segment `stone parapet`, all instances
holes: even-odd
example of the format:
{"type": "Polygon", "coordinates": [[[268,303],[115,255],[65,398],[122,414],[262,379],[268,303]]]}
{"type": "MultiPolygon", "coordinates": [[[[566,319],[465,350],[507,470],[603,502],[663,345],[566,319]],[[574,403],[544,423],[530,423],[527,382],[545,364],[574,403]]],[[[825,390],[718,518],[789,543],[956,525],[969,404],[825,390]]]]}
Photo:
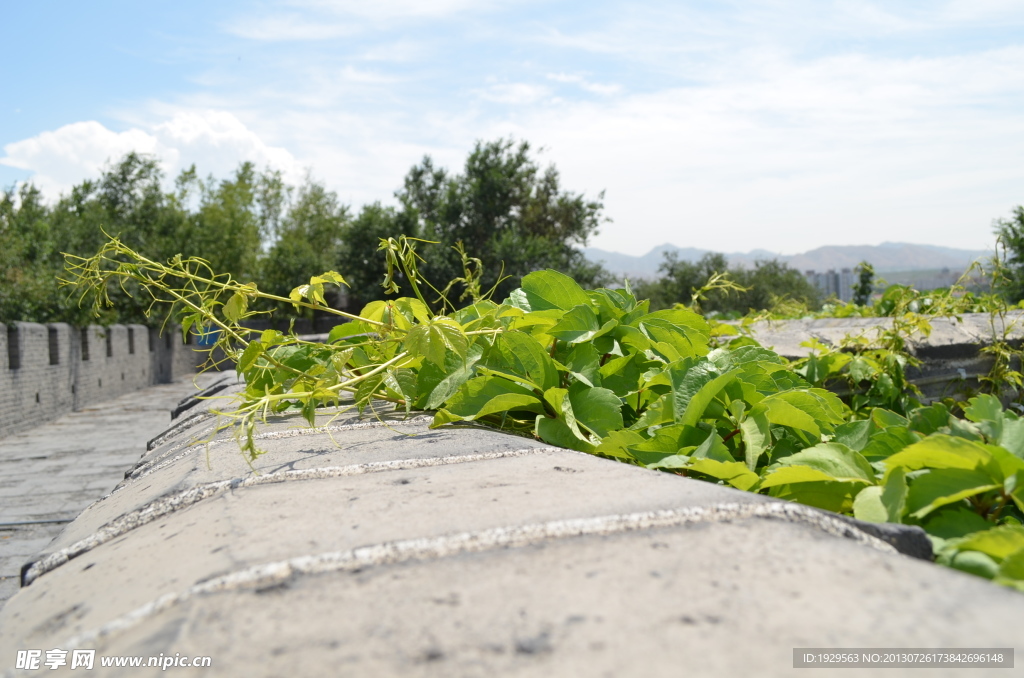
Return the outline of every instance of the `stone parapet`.
{"type": "MultiPolygon", "coordinates": [[[[984,350],[996,341],[1006,341],[1011,347],[1019,347],[1024,339],[1024,311],[1014,311],[1003,316],[987,314],[964,314],[958,318],[932,318],[930,335],[915,334],[909,338],[908,348],[921,362],[920,367],[908,370],[908,377],[921,388],[926,400],[971,393],[980,387],[979,377],[987,375],[993,366],[993,357],[984,350]]],[[[856,317],[763,321],[752,326],[752,337],[763,345],[790,359],[804,358],[811,352],[803,343],[813,338],[829,346],[838,346],[846,336],[863,336],[872,341],[878,337],[878,328],[889,328],[892,324],[892,318],[865,318],[856,317]]],[[[1019,369],[1019,360],[1013,363],[1019,369]]]]}
{"type": "MultiPolygon", "coordinates": [[[[622,464],[482,428],[428,428],[429,417],[323,412],[312,429],[298,415],[273,417],[258,433],[264,453],[250,465],[207,409],[214,400],[183,411],[173,428],[157,438],[115,491],[88,508],[22,572],[24,586],[0,612],[0,656],[11,661],[19,648],[95,649],[98,656],[209,656],[216,675],[533,676],[635,675],[654,676],[793,675],[793,648],[899,648],[1012,647],[1018,640],[1024,595],[903,554],[887,539],[832,514],[716,485],[622,464]]],[[[983,673],[957,668],[956,676],[983,673]]],[[[868,668],[848,675],[876,675],[868,668]]]]}
{"type": "Polygon", "coordinates": [[[158,330],[141,325],[90,326],[79,329],[62,323],[44,324],[16,322],[0,326],[0,438],[52,420],[62,415],[149,385],[168,383],[194,371],[204,355],[194,351],[183,343],[172,327],[161,337],[158,330]]]}

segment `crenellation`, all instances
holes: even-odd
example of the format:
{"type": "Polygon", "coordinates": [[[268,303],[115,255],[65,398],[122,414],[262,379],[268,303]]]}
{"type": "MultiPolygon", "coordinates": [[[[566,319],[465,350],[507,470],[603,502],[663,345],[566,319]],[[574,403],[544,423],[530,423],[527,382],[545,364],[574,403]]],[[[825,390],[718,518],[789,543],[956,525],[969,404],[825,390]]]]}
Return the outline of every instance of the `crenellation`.
{"type": "Polygon", "coordinates": [[[42,324],[21,322],[0,325],[0,438],[54,419],[66,413],[158,383],[168,383],[193,372],[204,357],[180,340],[180,328],[168,327],[163,338],[159,336],[159,330],[140,325],[124,325],[76,327],[63,323],[42,324]]]}

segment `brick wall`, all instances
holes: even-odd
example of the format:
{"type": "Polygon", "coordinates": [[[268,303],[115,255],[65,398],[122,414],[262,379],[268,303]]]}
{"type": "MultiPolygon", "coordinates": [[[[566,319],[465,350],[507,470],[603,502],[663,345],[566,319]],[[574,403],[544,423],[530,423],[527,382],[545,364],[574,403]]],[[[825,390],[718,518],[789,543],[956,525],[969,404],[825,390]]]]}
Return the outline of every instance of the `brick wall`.
{"type": "Polygon", "coordinates": [[[180,328],[169,328],[161,337],[158,331],[139,325],[76,328],[60,322],[48,325],[17,322],[6,325],[0,322],[0,437],[50,421],[65,413],[151,385],[170,382],[193,372],[204,356],[182,342],[180,328]]]}

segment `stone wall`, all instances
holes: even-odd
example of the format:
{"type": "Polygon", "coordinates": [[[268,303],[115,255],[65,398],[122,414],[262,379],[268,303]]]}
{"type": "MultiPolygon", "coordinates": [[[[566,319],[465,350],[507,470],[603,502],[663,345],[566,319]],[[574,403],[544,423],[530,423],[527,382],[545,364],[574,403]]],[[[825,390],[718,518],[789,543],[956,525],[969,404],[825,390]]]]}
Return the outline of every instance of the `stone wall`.
{"type": "Polygon", "coordinates": [[[0,437],[50,421],[65,413],[157,383],[167,383],[193,372],[204,355],[183,344],[177,331],[170,329],[161,336],[159,331],[140,325],[76,328],[63,323],[43,324],[16,322],[0,326],[0,437]]]}
{"type": "MultiPolygon", "coordinates": [[[[996,341],[1003,341],[1018,349],[1024,339],[1024,312],[1018,311],[1001,316],[982,313],[964,314],[959,318],[937,318],[931,320],[931,332],[926,336],[919,334],[910,337],[907,348],[922,362],[919,367],[908,370],[908,378],[920,388],[926,401],[951,396],[963,396],[976,392],[981,385],[979,378],[987,375],[993,366],[993,357],[984,350],[996,341]]],[[[865,318],[855,317],[768,321],[755,324],[751,330],[754,339],[790,359],[806,357],[811,350],[802,344],[813,338],[829,346],[840,345],[845,336],[863,336],[872,341],[877,335],[879,327],[888,328],[893,320],[889,318],[865,318]]],[[[1015,360],[1013,367],[1020,370],[1019,360],[1015,360]]]]}
{"type": "MultiPolygon", "coordinates": [[[[208,399],[183,413],[126,475],[123,483],[87,509],[22,570],[22,587],[0,611],[0,667],[13,667],[19,650],[95,650],[96,676],[126,676],[122,669],[102,667],[101,657],[210,657],[212,670],[184,668],[180,676],[794,676],[796,648],[1011,648],[1019,645],[1024,596],[973,576],[925,562],[931,548],[919,527],[866,524],[769,497],[602,459],[481,427],[428,429],[430,418],[377,410],[372,418],[326,408],[311,429],[296,411],[270,416],[257,435],[264,454],[247,463],[230,431],[218,432],[208,399]],[[924,553],[902,547],[923,540],[924,553]]],[[[913,672],[917,675],[993,675],[990,670],[959,666],[913,672]]],[[[878,676],[877,670],[865,668],[841,676],[878,676]]]]}

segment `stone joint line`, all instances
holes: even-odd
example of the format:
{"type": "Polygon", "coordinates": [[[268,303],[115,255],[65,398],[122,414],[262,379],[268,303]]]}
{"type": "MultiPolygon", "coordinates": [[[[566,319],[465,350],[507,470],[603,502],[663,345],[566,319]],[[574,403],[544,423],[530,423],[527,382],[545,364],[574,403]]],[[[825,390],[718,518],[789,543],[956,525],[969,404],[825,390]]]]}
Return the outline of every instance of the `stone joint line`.
{"type": "Polygon", "coordinates": [[[898,553],[892,546],[824,513],[797,504],[770,502],[747,504],[725,503],[713,505],[554,521],[520,526],[501,527],[431,538],[422,538],[379,543],[349,550],[302,556],[249,567],[196,584],[181,592],[166,594],[96,629],[76,636],[58,646],[64,648],[94,647],[99,640],[125,631],[162,612],[198,596],[241,590],[260,589],[282,584],[297,576],[349,571],[414,561],[438,560],[466,553],[477,553],[504,548],[519,548],[554,540],[586,536],[601,536],[702,523],[760,518],[805,524],[837,537],[847,538],[884,553],[898,553]]]}
{"type": "MultiPolygon", "coordinates": [[[[276,439],[364,429],[399,426],[419,425],[433,420],[429,416],[418,416],[408,420],[396,422],[377,421],[331,426],[297,429],[286,431],[273,431],[253,436],[254,440],[276,439]]],[[[173,447],[161,456],[165,457],[187,446],[184,452],[163,461],[156,459],[141,464],[128,474],[126,480],[135,481],[172,464],[200,449],[207,449],[229,442],[233,442],[235,438],[222,438],[191,445],[187,442],[173,447]]],[[[209,427],[198,435],[216,432],[216,427],[209,427]]],[[[123,485],[113,489],[111,495],[121,490],[123,485]]]]}
{"type": "Polygon", "coordinates": [[[75,543],[25,567],[21,579],[21,584],[24,588],[44,574],[97,547],[134,529],[210,498],[241,488],[285,482],[301,481],[360,475],[390,471],[413,469],[564,451],[560,448],[548,447],[537,447],[494,452],[366,463],[354,465],[280,471],[265,475],[257,475],[201,484],[186,490],[161,497],[108,523],[91,535],[75,543]]]}

